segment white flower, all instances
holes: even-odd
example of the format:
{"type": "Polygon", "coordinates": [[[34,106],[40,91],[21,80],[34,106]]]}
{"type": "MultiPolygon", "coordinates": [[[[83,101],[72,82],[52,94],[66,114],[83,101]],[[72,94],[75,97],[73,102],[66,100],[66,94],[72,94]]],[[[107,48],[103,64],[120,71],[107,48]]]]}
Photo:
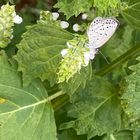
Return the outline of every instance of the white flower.
{"type": "Polygon", "coordinates": [[[13,39],[15,37],[12,35],[11,34],[10,39],[13,39]]]}
{"type": "Polygon", "coordinates": [[[85,52],[84,55],[84,63],[86,63],[82,66],[87,66],[89,64],[90,58],[90,52],[85,52]]]}
{"type": "Polygon", "coordinates": [[[55,12],[53,12],[52,15],[53,20],[57,20],[59,16],[59,13],[55,12]]]}
{"type": "Polygon", "coordinates": [[[82,62],[79,61],[78,66],[79,71],[81,68],[82,62]]]}
{"type": "Polygon", "coordinates": [[[73,26],[73,30],[76,32],[79,31],[80,27],[78,24],[74,24],[73,26]]]}
{"type": "Polygon", "coordinates": [[[88,16],[85,12],[83,15],[82,13],[82,19],[85,20],[86,20],[88,16]]]}
{"type": "Polygon", "coordinates": [[[63,49],[61,52],[62,57],[64,57],[68,52],[68,50],[67,49],[63,49]]]}
{"type": "Polygon", "coordinates": [[[15,15],[13,20],[14,22],[14,23],[18,24],[22,23],[23,20],[22,19],[19,15],[15,15]]]}
{"type": "Polygon", "coordinates": [[[68,28],[69,27],[69,23],[65,21],[61,21],[60,24],[60,26],[64,29],[68,28]]]}
{"type": "Polygon", "coordinates": [[[90,43],[86,44],[85,47],[89,48],[89,52],[88,56],[89,54],[89,59],[92,60],[93,60],[95,56],[98,51],[98,49],[96,49],[93,45],[93,43],[88,44],[90,43]]]}
{"type": "Polygon", "coordinates": [[[12,14],[13,18],[14,17],[16,16],[16,12],[14,11],[12,14]]]}
{"type": "Polygon", "coordinates": [[[67,41],[67,46],[68,48],[72,48],[73,46],[68,42],[67,41]]]}
{"type": "Polygon", "coordinates": [[[93,60],[98,50],[94,48],[90,48],[89,58],[92,60],[93,60]]]}

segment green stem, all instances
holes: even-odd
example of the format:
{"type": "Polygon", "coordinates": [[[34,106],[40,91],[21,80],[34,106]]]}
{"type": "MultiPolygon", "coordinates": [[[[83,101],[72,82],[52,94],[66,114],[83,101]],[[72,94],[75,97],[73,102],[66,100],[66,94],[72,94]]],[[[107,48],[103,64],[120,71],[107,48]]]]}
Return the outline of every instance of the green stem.
{"type": "Polygon", "coordinates": [[[55,111],[59,110],[59,109],[67,103],[68,103],[69,99],[69,97],[66,93],[65,95],[60,96],[54,100],[52,102],[53,107],[55,111]]]}
{"type": "Polygon", "coordinates": [[[140,45],[136,46],[132,48],[122,55],[115,60],[113,62],[106,66],[102,69],[96,73],[96,75],[101,76],[103,76],[109,73],[115,68],[121,65],[132,57],[136,56],[136,55],[140,54],[140,45]]]}
{"type": "MultiPolygon", "coordinates": [[[[95,75],[102,76],[103,76],[109,73],[114,69],[117,67],[121,66],[124,62],[128,61],[131,57],[138,56],[136,55],[140,54],[140,45],[138,45],[132,48],[122,55],[115,60],[111,63],[96,73],[95,74],[95,75]]],[[[69,99],[67,94],[63,94],[65,95],[61,96],[61,98],[59,97],[54,101],[52,103],[55,110],[59,109],[60,108],[67,103],[68,103],[69,99]]]]}
{"type": "Polygon", "coordinates": [[[64,95],[65,93],[61,91],[58,92],[52,95],[47,98],[47,101],[51,101],[59,97],[60,96],[64,95]]]}

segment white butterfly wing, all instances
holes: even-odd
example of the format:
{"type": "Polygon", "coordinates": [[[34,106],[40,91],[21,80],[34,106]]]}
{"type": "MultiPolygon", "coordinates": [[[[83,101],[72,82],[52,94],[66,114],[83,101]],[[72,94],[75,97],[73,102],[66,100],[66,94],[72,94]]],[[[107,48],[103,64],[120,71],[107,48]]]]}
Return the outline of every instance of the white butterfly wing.
{"type": "Polygon", "coordinates": [[[87,32],[89,40],[89,46],[93,48],[98,48],[105,44],[111,37],[114,33],[116,30],[118,25],[118,21],[114,18],[107,18],[97,17],[97,18],[93,20],[87,32]]]}

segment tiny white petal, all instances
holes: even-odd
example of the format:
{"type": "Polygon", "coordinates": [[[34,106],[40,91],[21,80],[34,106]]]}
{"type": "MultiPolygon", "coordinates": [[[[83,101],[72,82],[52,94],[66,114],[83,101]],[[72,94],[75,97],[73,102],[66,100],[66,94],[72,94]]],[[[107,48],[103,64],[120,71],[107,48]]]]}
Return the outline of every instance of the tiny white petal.
{"type": "Polygon", "coordinates": [[[90,51],[89,55],[90,55],[89,57],[92,61],[94,59],[95,55],[96,54],[98,50],[94,48],[90,49],[90,51]]]}
{"type": "Polygon", "coordinates": [[[14,39],[12,38],[15,36],[11,35],[10,39],[14,39]]]}
{"type": "Polygon", "coordinates": [[[85,20],[86,20],[88,16],[85,12],[83,15],[82,13],[82,19],[85,20]]]}
{"type": "Polygon", "coordinates": [[[2,5],[1,8],[1,10],[5,8],[5,5],[2,5]]]}
{"type": "Polygon", "coordinates": [[[14,11],[12,14],[13,18],[14,17],[16,16],[16,12],[14,11]]]}
{"type": "Polygon", "coordinates": [[[61,52],[62,57],[63,57],[67,54],[68,50],[67,49],[63,49],[61,52]]]}
{"type": "Polygon", "coordinates": [[[68,42],[67,41],[67,46],[68,48],[72,48],[73,46],[68,42]]]}
{"type": "Polygon", "coordinates": [[[69,27],[69,23],[65,21],[61,21],[60,24],[60,26],[64,29],[68,28],[69,27]]]}
{"type": "Polygon", "coordinates": [[[89,64],[90,58],[90,52],[85,52],[84,55],[84,61],[85,65],[83,66],[87,66],[89,64]]]}
{"type": "Polygon", "coordinates": [[[14,20],[14,23],[19,24],[23,21],[21,17],[18,15],[16,15],[13,20],[14,20]]]}
{"type": "Polygon", "coordinates": [[[80,71],[82,63],[81,60],[78,64],[78,68],[80,71]]]}
{"type": "Polygon", "coordinates": [[[53,12],[52,15],[53,20],[57,20],[59,16],[59,13],[55,12],[53,12]]]}
{"type": "Polygon", "coordinates": [[[79,31],[80,27],[78,24],[74,24],[73,26],[73,30],[76,32],[79,31]]]}

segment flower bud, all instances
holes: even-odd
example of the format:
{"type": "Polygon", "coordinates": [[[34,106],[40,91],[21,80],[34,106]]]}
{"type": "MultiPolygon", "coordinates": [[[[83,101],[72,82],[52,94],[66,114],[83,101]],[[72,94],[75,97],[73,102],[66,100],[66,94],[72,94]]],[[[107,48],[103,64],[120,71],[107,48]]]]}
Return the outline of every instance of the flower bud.
{"type": "Polygon", "coordinates": [[[78,32],[80,28],[81,27],[77,24],[74,24],[73,26],[73,30],[76,32],[78,32]]]}
{"type": "Polygon", "coordinates": [[[53,20],[57,20],[59,16],[59,13],[55,12],[53,12],[52,15],[53,20]]]}
{"type": "Polygon", "coordinates": [[[69,27],[69,23],[65,21],[61,21],[60,24],[60,26],[64,29],[68,28],[69,27]]]}

